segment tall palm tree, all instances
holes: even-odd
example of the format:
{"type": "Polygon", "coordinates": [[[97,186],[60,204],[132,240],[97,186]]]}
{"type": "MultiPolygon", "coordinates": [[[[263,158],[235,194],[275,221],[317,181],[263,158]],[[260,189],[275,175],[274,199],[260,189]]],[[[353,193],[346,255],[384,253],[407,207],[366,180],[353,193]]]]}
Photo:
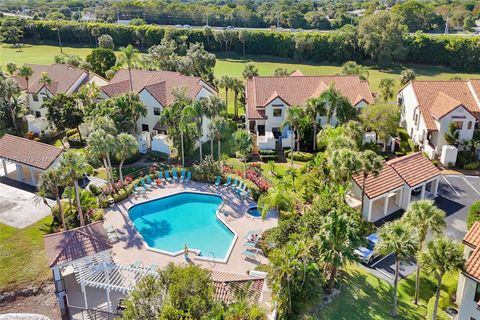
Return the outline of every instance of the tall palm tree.
{"type": "Polygon", "coordinates": [[[121,49],[120,62],[126,64],[128,69],[130,85],[130,91],[133,92],[133,85],[131,71],[135,62],[138,58],[138,55],[139,51],[130,44],[126,47],[121,49]]]}
{"type": "Polygon", "coordinates": [[[308,100],[307,100],[304,107],[305,107],[305,111],[306,113],[310,118],[313,128],[313,150],[316,151],[317,144],[316,139],[317,141],[317,132],[318,122],[317,120],[318,116],[323,116],[326,114],[326,110],[325,105],[321,99],[319,98],[312,98],[308,100]]]}
{"type": "Polygon", "coordinates": [[[300,200],[297,193],[295,193],[287,187],[278,186],[274,186],[261,196],[258,201],[258,206],[261,208],[262,218],[265,219],[270,211],[274,211],[280,214],[282,213],[293,212],[296,202],[297,204],[300,200]]]}
{"type": "MultiPolygon", "coordinates": [[[[415,229],[418,235],[418,251],[421,252],[428,233],[430,230],[436,234],[440,234],[446,225],[445,219],[447,214],[442,210],[436,207],[432,200],[419,200],[411,203],[407,209],[403,219],[415,229]]],[[[421,264],[417,261],[415,296],[415,304],[418,304],[420,285],[420,276],[421,264]]]]}
{"type": "Polygon", "coordinates": [[[234,78],[233,77],[231,86],[232,85],[231,89],[233,90],[234,94],[234,116],[237,117],[238,117],[238,97],[244,90],[244,86],[243,82],[239,79],[238,78],[234,78]]]}
{"type": "Polygon", "coordinates": [[[293,167],[293,152],[295,149],[295,132],[297,135],[296,150],[300,150],[300,133],[299,129],[302,124],[305,120],[305,112],[301,107],[297,106],[292,106],[287,109],[286,114],[281,126],[282,129],[288,126],[290,130],[291,136],[291,164],[293,167]]]}
{"type": "Polygon", "coordinates": [[[58,168],[54,168],[52,167],[42,173],[40,177],[39,193],[42,195],[51,194],[55,197],[59,211],[63,230],[66,231],[66,227],[63,206],[61,200],[60,187],[64,186],[65,182],[65,178],[63,172],[58,168]]]}
{"type": "Polygon", "coordinates": [[[458,244],[453,241],[443,237],[440,237],[428,243],[425,251],[419,253],[418,259],[424,267],[426,273],[434,276],[437,281],[437,285],[435,297],[435,302],[432,316],[432,320],[436,320],[442,282],[442,279],[445,273],[457,271],[461,269],[464,264],[463,253],[458,244]]]}
{"type": "Polygon", "coordinates": [[[29,86],[29,80],[32,75],[33,75],[33,71],[31,67],[25,65],[21,67],[20,67],[18,71],[17,75],[24,78],[26,82],[27,101],[28,104],[29,102],[29,96],[28,92],[29,86]]]}
{"type": "Polygon", "coordinates": [[[247,63],[244,68],[242,75],[247,81],[247,79],[251,79],[254,77],[259,75],[259,71],[257,67],[253,64],[251,63],[247,63]]]}
{"type": "Polygon", "coordinates": [[[197,126],[198,139],[199,147],[199,152],[200,162],[201,162],[203,158],[202,147],[202,137],[203,119],[205,115],[205,106],[203,102],[198,100],[194,100],[191,104],[192,105],[185,107],[184,112],[185,116],[188,116],[194,118],[197,126]]]}
{"type": "Polygon", "coordinates": [[[370,150],[366,150],[360,154],[361,170],[363,174],[362,187],[362,198],[361,211],[363,214],[364,205],[365,191],[366,181],[369,175],[372,174],[377,177],[383,167],[383,158],[377,155],[374,151],[370,150]]]}
{"type": "Polygon", "coordinates": [[[351,104],[346,97],[342,95],[340,91],[336,88],[333,82],[328,88],[328,89],[321,93],[320,98],[321,102],[324,106],[327,119],[327,123],[331,123],[332,118],[335,114],[338,122],[343,123],[355,115],[355,108],[351,104]]]}
{"type": "Polygon", "coordinates": [[[60,162],[61,169],[65,175],[69,180],[73,182],[75,193],[76,204],[81,226],[85,226],[85,222],[81,206],[79,190],[78,180],[84,177],[84,176],[93,172],[93,168],[89,165],[87,160],[83,154],[79,152],[73,150],[69,150],[64,153],[60,162]]]}
{"type": "Polygon", "coordinates": [[[123,185],[123,177],[122,168],[125,160],[135,155],[138,151],[138,143],[136,138],[132,135],[125,133],[121,133],[116,137],[113,148],[114,154],[116,159],[120,161],[118,170],[119,170],[120,181],[121,181],[123,185]]]}
{"type": "Polygon", "coordinates": [[[361,244],[361,240],[360,236],[361,228],[357,221],[344,213],[335,208],[326,216],[322,222],[321,229],[314,239],[317,239],[325,262],[330,273],[329,284],[329,292],[332,293],[335,285],[335,279],[338,269],[344,266],[346,262],[355,260],[354,250],[361,244]]]}
{"type": "Polygon", "coordinates": [[[211,154],[213,159],[213,142],[215,138],[217,140],[217,144],[218,160],[219,162],[221,159],[221,143],[222,135],[226,132],[227,128],[227,123],[225,118],[220,116],[217,116],[210,121],[209,126],[210,135],[211,149],[211,154]]]}
{"type": "Polygon", "coordinates": [[[225,104],[222,99],[215,95],[212,95],[204,99],[202,99],[202,103],[204,104],[204,108],[205,116],[209,117],[211,119],[223,113],[225,109],[225,104]]]}
{"type": "MultiPolygon", "coordinates": [[[[50,77],[48,73],[49,72],[42,72],[40,76],[39,83],[43,84],[41,85],[44,86],[51,85],[53,81],[50,77]]],[[[46,90],[46,93],[48,97],[48,91],[50,90],[46,90]]]]}
{"type": "Polygon", "coordinates": [[[246,165],[248,157],[250,154],[252,150],[252,142],[250,134],[247,130],[243,129],[240,129],[235,132],[232,135],[236,149],[240,154],[243,158],[244,162],[244,172],[243,176],[246,177],[246,165]]]}
{"type": "Polygon", "coordinates": [[[110,191],[113,189],[114,181],[112,169],[110,159],[110,154],[114,153],[116,146],[117,142],[113,135],[107,133],[102,129],[97,129],[91,133],[87,139],[87,151],[92,155],[96,157],[101,160],[104,167],[106,171],[108,179],[108,183],[110,191]]]}
{"type": "Polygon", "coordinates": [[[349,181],[352,177],[362,169],[362,162],[360,158],[359,153],[353,150],[343,148],[345,149],[337,149],[332,152],[328,160],[330,172],[331,177],[336,181],[341,183],[345,183],[349,181]]]}
{"type": "Polygon", "coordinates": [[[223,75],[218,81],[218,86],[225,89],[225,102],[226,112],[228,112],[228,91],[232,88],[233,84],[234,78],[226,75],[223,75]]]}
{"type": "Polygon", "coordinates": [[[416,235],[410,227],[400,220],[395,220],[395,221],[387,223],[380,228],[378,234],[380,239],[375,248],[375,251],[385,255],[393,253],[395,260],[395,271],[393,289],[393,301],[392,316],[397,317],[397,308],[398,298],[397,294],[400,268],[400,262],[410,257],[412,257],[417,249],[417,239],[416,235]]]}

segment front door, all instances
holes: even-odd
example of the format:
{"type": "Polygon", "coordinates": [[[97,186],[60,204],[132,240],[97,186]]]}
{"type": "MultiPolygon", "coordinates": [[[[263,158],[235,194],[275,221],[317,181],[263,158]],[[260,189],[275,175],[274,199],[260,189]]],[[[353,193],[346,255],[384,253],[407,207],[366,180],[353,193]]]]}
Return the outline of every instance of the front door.
{"type": "Polygon", "coordinates": [[[259,137],[260,136],[265,136],[265,125],[259,125],[257,127],[259,137]]]}

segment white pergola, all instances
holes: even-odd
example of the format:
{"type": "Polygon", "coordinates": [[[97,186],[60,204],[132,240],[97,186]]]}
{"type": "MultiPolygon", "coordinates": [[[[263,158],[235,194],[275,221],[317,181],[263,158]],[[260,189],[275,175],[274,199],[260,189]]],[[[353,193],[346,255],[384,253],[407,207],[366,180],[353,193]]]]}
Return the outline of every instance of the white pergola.
{"type": "Polygon", "coordinates": [[[86,287],[88,287],[105,290],[106,294],[109,312],[112,312],[112,304],[110,298],[110,292],[113,291],[125,295],[132,291],[138,282],[146,276],[151,275],[156,276],[158,267],[153,265],[148,268],[132,265],[118,265],[113,262],[110,251],[104,251],[95,255],[86,257],[82,259],[73,262],[72,265],[74,269],[76,279],[81,288],[84,298],[85,306],[88,310],[88,305],[86,287]]]}

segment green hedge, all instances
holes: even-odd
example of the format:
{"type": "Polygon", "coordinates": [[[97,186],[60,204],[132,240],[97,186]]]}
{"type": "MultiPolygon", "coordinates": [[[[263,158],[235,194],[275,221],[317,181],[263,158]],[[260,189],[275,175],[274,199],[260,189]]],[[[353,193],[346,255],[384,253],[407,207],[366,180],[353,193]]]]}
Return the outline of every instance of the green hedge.
{"type": "Polygon", "coordinates": [[[469,209],[467,217],[467,226],[469,230],[471,227],[475,222],[476,221],[480,221],[480,201],[475,201],[469,209]]]}
{"type": "MultiPolygon", "coordinates": [[[[310,153],[298,151],[294,151],[293,154],[293,158],[296,162],[297,161],[305,162],[313,160],[314,156],[315,155],[310,153]]],[[[291,154],[291,150],[289,149],[284,151],[284,154],[286,158],[290,159],[291,154]]]]}
{"type": "Polygon", "coordinates": [[[277,155],[277,151],[276,150],[260,149],[259,152],[260,155],[277,155]]]}
{"type": "Polygon", "coordinates": [[[267,162],[271,160],[275,161],[278,160],[278,154],[275,154],[271,155],[261,155],[259,156],[261,161],[266,163],[267,162]]]}
{"type": "MultiPolygon", "coordinates": [[[[441,290],[437,313],[437,320],[452,320],[444,310],[445,308],[449,306],[449,297],[447,292],[441,290]]],[[[435,295],[428,301],[427,310],[427,315],[426,319],[432,319],[433,310],[435,301],[435,295]]]]}
{"type": "MultiPolygon", "coordinates": [[[[145,44],[147,48],[158,43],[166,36],[183,41],[184,38],[189,43],[202,42],[209,51],[221,51],[220,44],[212,39],[208,42],[202,29],[177,29],[152,25],[144,25],[136,26],[94,22],[84,23],[73,21],[32,21],[27,22],[24,31],[25,38],[58,41],[55,27],[60,26],[60,36],[64,42],[94,44],[91,29],[95,27],[100,30],[100,34],[108,34],[113,38],[116,48],[136,43],[135,30],[142,30],[145,34],[145,44]]],[[[297,58],[317,62],[327,61],[341,63],[350,60],[363,60],[368,57],[360,50],[354,50],[354,43],[345,40],[340,32],[321,33],[317,32],[291,33],[284,33],[265,30],[249,30],[249,36],[245,46],[247,54],[264,55],[270,55],[288,58],[297,58]],[[309,48],[300,53],[296,50],[295,41],[299,38],[306,38],[311,44],[309,48]],[[354,52],[358,53],[354,57],[354,52]]],[[[438,65],[443,64],[459,70],[474,71],[480,71],[480,36],[468,36],[470,37],[452,35],[432,36],[421,34],[405,35],[405,42],[407,53],[405,61],[438,65]]],[[[231,50],[241,54],[243,45],[238,39],[234,39],[231,44],[231,50]]]]}

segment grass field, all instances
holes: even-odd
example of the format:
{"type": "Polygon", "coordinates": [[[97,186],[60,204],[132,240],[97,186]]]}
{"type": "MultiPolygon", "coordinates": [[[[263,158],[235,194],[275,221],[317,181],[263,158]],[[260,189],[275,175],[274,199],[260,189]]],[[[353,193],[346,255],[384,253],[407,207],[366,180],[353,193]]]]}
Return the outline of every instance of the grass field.
{"type": "Polygon", "coordinates": [[[51,273],[45,253],[43,238],[44,233],[38,229],[45,223],[50,223],[52,218],[49,216],[23,229],[17,229],[0,223],[0,291],[9,290],[42,284],[50,279],[51,273]]]}

